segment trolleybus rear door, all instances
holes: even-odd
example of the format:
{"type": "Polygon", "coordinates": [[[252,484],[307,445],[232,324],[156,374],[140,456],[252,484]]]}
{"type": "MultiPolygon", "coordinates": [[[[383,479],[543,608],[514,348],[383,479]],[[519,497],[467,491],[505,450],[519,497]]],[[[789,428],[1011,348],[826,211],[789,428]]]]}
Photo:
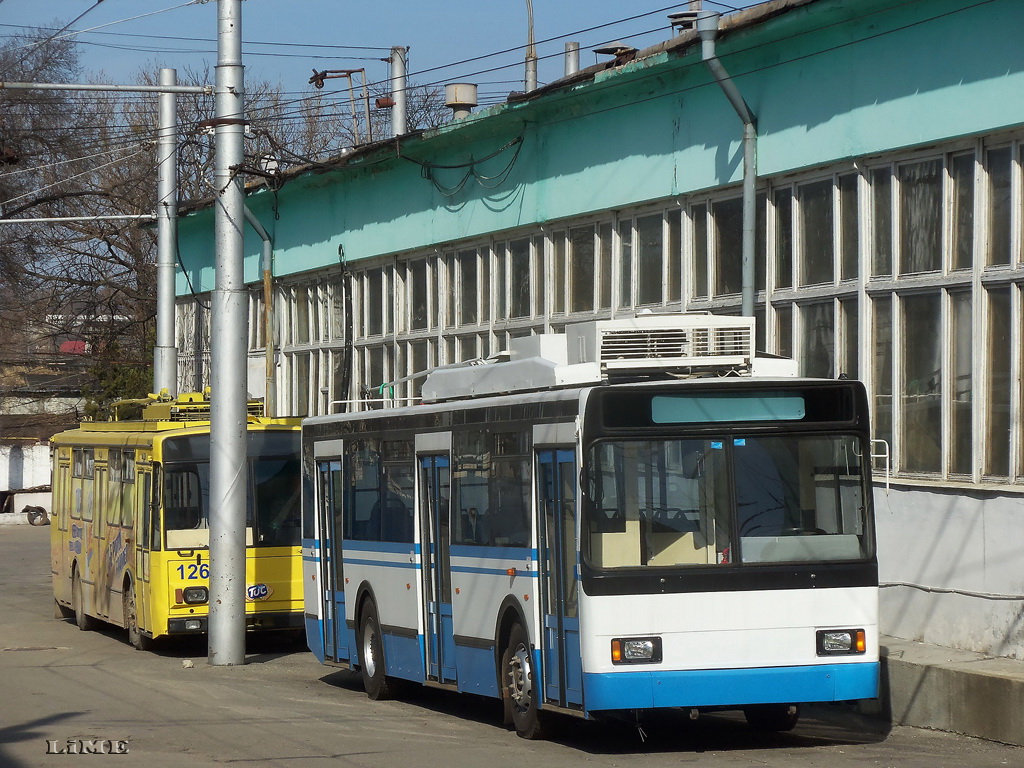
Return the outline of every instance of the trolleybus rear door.
{"type": "Polygon", "coordinates": [[[423,590],[425,605],[426,677],[439,682],[454,682],[456,677],[453,616],[452,609],[449,540],[450,474],[450,462],[447,455],[420,456],[420,520],[422,555],[423,590]]]}
{"type": "Polygon", "coordinates": [[[318,514],[321,526],[320,572],[320,582],[324,597],[323,610],[324,651],[326,658],[338,661],[348,661],[350,656],[345,620],[345,594],[341,545],[343,537],[342,521],[342,466],[340,460],[323,460],[318,462],[319,504],[318,514]]]}
{"type": "Polygon", "coordinates": [[[577,594],[578,590],[576,544],[576,465],[574,448],[538,450],[537,467],[541,538],[540,558],[543,601],[544,636],[542,643],[545,699],[563,706],[582,705],[582,675],[577,594]]]}

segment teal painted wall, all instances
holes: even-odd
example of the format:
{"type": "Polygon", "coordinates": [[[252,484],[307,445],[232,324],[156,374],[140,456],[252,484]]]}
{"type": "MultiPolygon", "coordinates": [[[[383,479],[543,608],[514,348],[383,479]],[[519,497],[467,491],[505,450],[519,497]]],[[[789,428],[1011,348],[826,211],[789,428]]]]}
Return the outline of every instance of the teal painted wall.
{"type": "MultiPolygon", "coordinates": [[[[393,147],[339,172],[310,173],[285,185],[279,192],[275,220],[272,194],[265,190],[250,195],[247,203],[275,239],[275,276],[295,274],[338,263],[340,245],[349,261],[428,247],[567,217],[574,217],[739,182],[742,174],[741,124],[717,85],[711,83],[696,46],[682,56],[662,53],[599,75],[593,81],[522,104],[499,106],[405,144],[402,152],[419,160],[449,166],[488,156],[519,136],[523,143],[475,166],[481,177],[497,176],[516,157],[507,177],[499,184],[470,178],[460,191],[447,196],[425,177],[420,164],[394,156],[393,147]]],[[[1024,124],[1024,48],[1017,39],[1024,24],[1024,3],[1019,0],[919,0],[892,8],[890,0],[820,0],[753,27],[724,35],[718,53],[758,119],[758,175],[767,176],[1024,124]]],[[[196,291],[213,289],[212,209],[183,218],[180,228],[182,258],[196,291]]],[[[260,241],[246,226],[246,281],[260,280],[260,241]]],[[[440,168],[433,173],[439,185],[453,188],[466,171],[440,168]]],[[[188,293],[188,283],[179,275],[178,294],[188,293]]]]}

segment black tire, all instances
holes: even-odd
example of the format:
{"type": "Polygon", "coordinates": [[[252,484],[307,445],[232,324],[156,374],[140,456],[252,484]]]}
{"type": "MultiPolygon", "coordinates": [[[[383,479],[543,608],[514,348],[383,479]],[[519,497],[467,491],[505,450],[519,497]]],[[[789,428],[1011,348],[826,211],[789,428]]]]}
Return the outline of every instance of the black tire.
{"type": "Polygon", "coordinates": [[[784,732],[792,730],[798,722],[800,714],[799,706],[794,704],[765,704],[746,707],[743,711],[748,724],[754,729],[762,731],[784,732]]]}
{"type": "Polygon", "coordinates": [[[29,524],[33,526],[42,526],[50,524],[50,520],[45,508],[37,506],[27,506],[22,510],[26,515],[29,524]]]}
{"type": "Polygon", "coordinates": [[[502,676],[502,693],[505,700],[506,711],[510,712],[512,723],[519,737],[532,740],[544,738],[546,730],[543,715],[538,708],[538,686],[540,682],[534,672],[533,657],[527,635],[521,624],[517,623],[512,626],[502,658],[501,672],[502,676]]]}
{"type": "Polygon", "coordinates": [[[396,697],[392,682],[385,674],[385,660],[377,610],[372,600],[368,600],[363,608],[359,632],[359,656],[362,681],[367,696],[372,700],[386,700],[396,697]]]}
{"type": "Polygon", "coordinates": [[[83,595],[81,579],[77,567],[73,573],[72,596],[73,610],[76,624],[81,631],[91,631],[96,629],[98,623],[96,619],[86,614],[83,603],[83,595]]]}
{"type": "Polygon", "coordinates": [[[153,650],[154,640],[142,633],[138,625],[137,604],[133,583],[127,583],[123,595],[123,609],[124,625],[127,632],[128,643],[138,650],[145,651],[153,650]]]}

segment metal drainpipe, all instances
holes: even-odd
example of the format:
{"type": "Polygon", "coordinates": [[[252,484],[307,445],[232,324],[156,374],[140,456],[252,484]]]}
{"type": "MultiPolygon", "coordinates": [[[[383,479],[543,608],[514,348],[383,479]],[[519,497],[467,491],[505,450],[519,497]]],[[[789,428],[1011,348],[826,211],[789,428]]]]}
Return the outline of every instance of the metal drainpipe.
{"type": "Polygon", "coordinates": [[[716,39],[719,27],[720,13],[704,10],[697,14],[697,30],[702,42],[702,59],[730,102],[743,123],[743,148],[744,158],[742,216],[743,221],[742,246],[742,314],[749,317],[754,315],[754,272],[756,213],[756,161],[757,139],[756,120],[728,73],[716,55],[716,39]]]}
{"type": "Polygon", "coordinates": [[[264,300],[264,311],[263,315],[264,335],[266,350],[266,362],[264,416],[273,417],[276,408],[275,355],[272,321],[273,292],[272,279],[272,270],[273,248],[270,236],[254,214],[245,205],[244,212],[246,220],[262,239],[262,257],[264,300]]]}

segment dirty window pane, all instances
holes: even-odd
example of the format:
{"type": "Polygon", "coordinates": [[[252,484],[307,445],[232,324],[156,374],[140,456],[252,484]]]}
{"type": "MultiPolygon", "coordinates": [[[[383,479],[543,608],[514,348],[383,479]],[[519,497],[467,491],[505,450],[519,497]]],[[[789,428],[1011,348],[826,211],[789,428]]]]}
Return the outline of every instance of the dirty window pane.
{"type": "Polygon", "coordinates": [[[973,265],[974,205],[974,174],[975,165],[973,153],[954,157],[951,165],[954,205],[952,236],[952,269],[970,269],[973,265]]]}
{"type": "Polygon", "coordinates": [[[800,230],[802,240],[801,259],[800,263],[801,285],[812,285],[832,282],[834,274],[833,209],[833,183],[831,179],[798,186],[800,230]]]}
{"type": "Polygon", "coordinates": [[[379,268],[366,272],[365,292],[364,299],[366,318],[366,331],[368,336],[381,335],[383,328],[382,283],[382,272],[379,268]]]}
{"type": "Polygon", "coordinates": [[[531,280],[531,256],[530,239],[523,239],[512,241],[509,246],[510,260],[510,282],[511,294],[510,317],[526,317],[532,314],[530,298],[531,280]]]}
{"type": "Polygon", "coordinates": [[[1009,472],[1011,385],[1010,349],[1011,337],[1011,289],[1008,287],[988,290],[988,326],[987,330],[988,358],[986,387],[988,396],[987,411],[987,439],[984,471],[986,475],[1007,476],[1009,472]]]}
{"type": "Polygon", "coordinates": [[[426,329],[428,323],[427,300],[427,269],[425,259],[410,263],[409,273],[410,287],[410,329],[426,329]]]}
{"type": "Polygon", "coordinates": [[[664,283],[663,268],[664,264],[663,217],[660,215],[648,216],[637,219],[638,246],[638,304],[662,304],[662,290],[664,283]]]}
{"type": "Polygon", "coordinates": [[[461,316],[460,320],[462,324],[476,323],[478,319],[477,310],[477,304],[479,292],[477,278],[477,253],[473,250],[460,252],[458,257],[459,265],[459,280],[458,291],[461,316]]]}
{"type": "Polygon", "coordinates": [[[707,205],[700,205],[692,208],[691,214],[693,221],[693,258],[694,276],[693,297],[698,298],[704,298],[708,297],[707,261],[708,257],[707,240],[708,231],[707,224],[707,205]]]}
{"type": "Polygon", "coordinates": [[[900,273],[905,274],[938,271],[941,267],[942,217],[942,164],[939,159],[903,165],[899,167],[900,196],[900,273]]]}
{"type": "Polygon", "coordinates": [[[681,226],[681,211],[673,210],[668,213],[668,241],[667,248],[668,270],[668,301],[679,301],[681,297],[681,255],[680,248],[681,226]]]}
{"type": "Polygon", "coordinates": [[[792,227],[792,200],[791,189],[777,190],[774,196],[776,230],[775,231],[775,287],[780,288],[792,287],[792,250],[793,246],[792,227]]]}
{"type": "Polygon", "coordinates": [[[299,344],[304,344],[309,343],[309,304],[308,287],[304,286],[300,286],[295,289],[295,326],[294,343],[299,344]]]}
{"type": "Polygon", "coordinates": [[[987,151],[987,165],[989,185],[989,244],[988,265],[1011,264],[1011,182],[1012,162],[1011,147],[1005,147],[987,151]]]}
{"type": "Polygon", "coordinates": [[[889,296],[873,300],[873,338],[874,361],[873,367],[874,407],[874,437],[892,443],[893,375],[892,316],[892,300],[889,296]]]}
{"type": "Polygon", "coordinates": [[[941,326],[940,294],[907,296],[902,301],[902,336],[907,343],[903,345],[903,362],[901,382],[901,403],[903,428],[901,432],[901,466],[905,471],[936,472],[941,470],[942,409],[941,336],[934,331],[941,326]]]}
{"type": "Polygon", "coordinates": [[[859,230],[858,199],[858,177],[855,173],[839,177],[841,229],[841,279],[855,279],[858,274],[859,230]]]}
{"type": "Polygon", "coordinates": [[[494,291],[494,320],[501,321],[507,319],[506,314],[506,279],[505,262],[506,250],[504,245],[497,245],[494,250],[494,273],[493,277],[494,291]]]}
{"type": "Polygon", "coordinates": [[[714,263],[715,267],[715,296],[741,293],[742,241],[742,200],[738,198],[714,203],[712,207],[716,238],[714,263]]]}
{"type": "Polygon", "coordinates": [[[764,291],[766,287],[767,255],[767,195],[762,193],[756,196],[755,252],[754,259],[755,291],[764,291]]]}
{"type": "Polygon", "coordinates": [[[553,284],[552,313],[565,313],[566,273],[566,257],[565,232],[556,232],[552,237],[553,251],[553,284]]]}
{"type": "Polygon", "coordinates": [[[952,406],[951,415],[949,472],[967,475],[972,474],[972,393],[973,389],[972,372],[972,308],[971,293],[951,294],[952,337],[950,367],[950,382],[952,406]]]}
{"type": "Polygon", "coordinates": [[[826,303],[814,304],[804,307],[802,313],[803,324],[801,366],[802,374],[809,377],[832,378],[834,366],[834,308],[831,301],[826,303]]]}
{"type": "Polygon", "coordinates": [[[619,299],[619,306],[626,307],[632,306],[632,264],[633,260],[632,247],[632,220],[627,220],[619,223],[618,227],[620,248],[620,263],[619,282],[620,286],[619,299]]]}
{"type": "Polygon", "coordinates": [[[570,311],[575,312],[594,310],[595,255],[594,226],[584,226],[570,230],[570,311]]]}
{"type": "Polygon", "coordinates": [[[872,232],[873,236],[872,271],[873,275],[887,276],[892,274],[892,177],[890,169],[886,168],[873,170],[871,175],[872,197],[872,232]]]}
{"type": "Polygon", "coordinates": [[[600,249],[600,276],[599,305],[602,309],[611,308],[612,286],[612,255],[613,241],[612,234],[613,230],[610,222],[598,226],[598,234],[600,249]]]}
{"type": "Polygon", "coordinates": [[[776,308],[776,345],[777,349],[776,354],[788,358],[792,358],[793,354],[792,337],[792,306],[787,304],[776,308]]]}
{"type": "Polygon", "coordinates": [[[852,379],[859,378],[858,357],[859,346],[858,321],[858,299],[848,299],[840,301],[840,306],[842,329],[842,342],[840,374],[844,374],[852,379]]]}

